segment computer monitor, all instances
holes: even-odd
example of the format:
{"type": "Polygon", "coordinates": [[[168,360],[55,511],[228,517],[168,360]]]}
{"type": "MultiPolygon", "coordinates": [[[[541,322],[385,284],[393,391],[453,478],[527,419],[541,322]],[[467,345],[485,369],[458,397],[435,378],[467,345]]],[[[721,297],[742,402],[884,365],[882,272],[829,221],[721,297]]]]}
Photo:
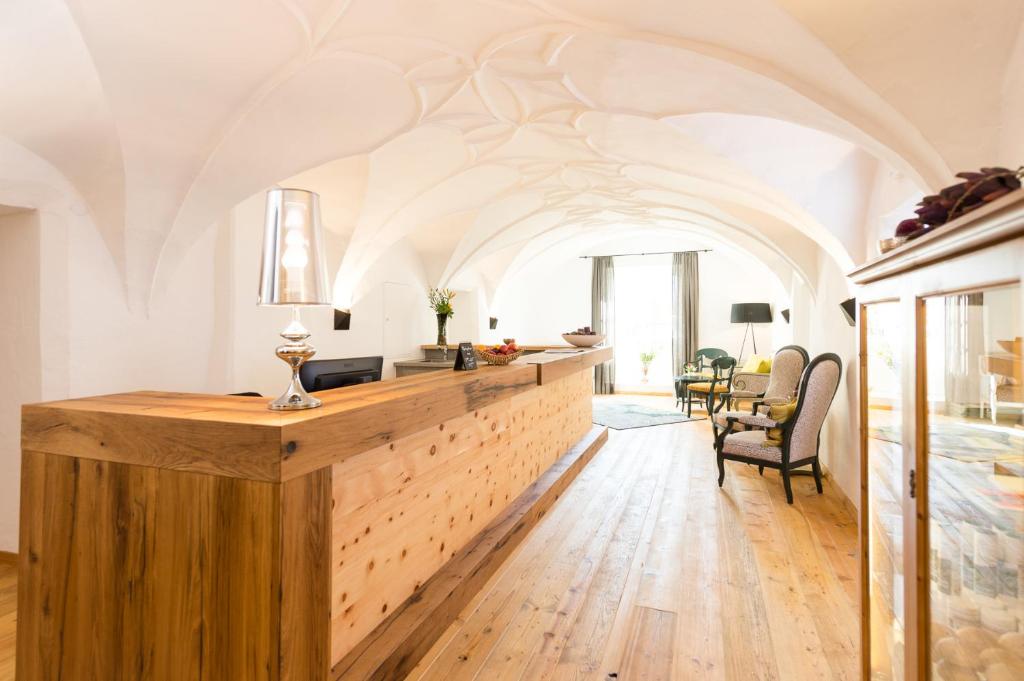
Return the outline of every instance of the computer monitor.
{"type": "Polygon", "coordinates": [[[317,360],[307,362],[300,368],[300,380],[304,389],[309,392],[313,392],[347,386],[373,382],[381,380],[383,363],[383,356],[341,359],[317,360]]]}

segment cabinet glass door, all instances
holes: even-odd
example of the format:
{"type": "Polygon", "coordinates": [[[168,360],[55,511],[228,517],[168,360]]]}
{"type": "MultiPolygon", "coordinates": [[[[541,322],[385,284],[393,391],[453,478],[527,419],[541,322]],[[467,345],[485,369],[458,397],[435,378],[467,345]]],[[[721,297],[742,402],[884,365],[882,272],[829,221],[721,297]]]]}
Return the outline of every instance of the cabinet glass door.
{"type": "Polygon", "coordinates": [[[1022,374],[1022,348],[1021,287],[1017,285],[926,299],[925,304],[927,416],[927,481],[930,617],[930,649],[932,679],[1024,680],[1024,378],[1022,374]]]}
{"type": "Polygon", "coordinates": [[[905,632],[903,597],[903,527],[902,492],[904,484],[902,434],[902,361],[904,325],[898,301],[867,305],[863,310],[863,349],[867,406],[866,431],[867,517],[865,531],[867,550],[867,579],[869,646],[868,664],[872,681],[903,681],[905,632]]]}

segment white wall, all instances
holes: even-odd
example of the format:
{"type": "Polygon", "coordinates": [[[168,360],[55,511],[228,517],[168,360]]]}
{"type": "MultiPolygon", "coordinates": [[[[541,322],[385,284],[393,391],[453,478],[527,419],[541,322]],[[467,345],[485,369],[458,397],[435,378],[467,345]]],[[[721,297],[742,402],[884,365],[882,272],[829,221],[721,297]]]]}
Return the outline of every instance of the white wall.
{"type": "Polygon", "coordinates": [[[0,324],[3,331],[0,335],[0,388],[3,392],[3,401],[0,407],[0,551],[16,551],[20,468],[20,404],[40,401],[42,394],[40,363],[40,270],[39,265],[40,235],[38,214],[34,210],[0,216],[0,324]]]}
{"type": "MultiPolygon", "coordinates": [[[[499,328],[488,337],[489,341],[510,336],[525,344],[562,344],[560,334],[591,323],[590,302],[591,260],[574,255],[556,258],[538,257],[503,282],[496,313],[499,318],[499,328]]],[[[714,247],[710,253],[700,253],[701,291],[699,345],[723,348],[732,354],[739,353],[744,333],[744,326],[730,323],[731,304],[742,302],[770,302],[777,322],[770,325],[756,325],[759,354],[769,354],[777,344],[776,336],[788,343],[789,333],[778,312],[788,306],[788,298],[777,281],[764,266],[749,258],[714,247]]],[[[581,248],[579,252],[596,254],[609,253],[652,252],[704,246],[662,238],[611,241],[598,247],[581,248]]],[[[618,258],[615,263],[618,268],[629,267],[658,256],[643,258],[618,258]]],[[[743,355],[748,356],[754,351],[749,337],[743,355]]]]}
{"type": "Polygon", "coordinates": [[[225,346],[217,320],[217,273],[222,269],[216,260],[217,232],[203,233],[185,257],[186,265],[172,277],[171,293],[153,304],[148,314],[129,311],[122,280],[98,232],[86,216],[47,208],[0,218],[0,309],[6,329],[0,338],[0,374],[4,376],[5,397],[0,404],[0,551],[16,551],[20,460],[20,404],[142,389],[226,393],[228,386],[225,346]]]}
{"type": "Polygon", "coordinates": [[[754,325],[753,330],[757,343],[758,354],[769,356],[778,345],[776,337],[780,324],[785,325],[779,313],[789,305],[777,283],[769,279],[767,270],[744,259],[735,258],[723,253],[711,252],[700,255],[701,296],[700,305],[700,347],[721,347],[731,355],[738,356],[743,345],[741,361],[753,354],[753,339],[748,336],[745,346],[743,344],[745,325],[731,323],[731,307],[732,303],[767,302],[772,304],[773,324],[754,325]]]}
{"type": "Polygon", "coordinates": [[[859,385],[856,353],[857,335],[856,328],[848,324],[839,306],[840,302],[853,296],[849,282],[831,259],[822,256],[819,263],[819,276],[816,301],[809,306],[810,319],[803,343],[812,357],[827,352],[837,353],[843,364],[843,376],[821,434],[821,455],[822,461],[844,493],[855,504],[859,504],[859,422],[858,397],[859,385]]]}
{"type": "MultiPolygon", "coordinates": [[[[185,257],[184,266],[173,275],[167,294],[152,303],[147,314],[129,310],[121,280],[96,231],[77,223],[66,230],[67,247],[69,334],[69,396],[81,396],[146,389],[203,392],[225,392],[228,386],[225,359],[215,313],[217,296],[216,273],[219,264],[215,261],[216,231],[209,230],[201,235],[185,257]]],[[[54,266],[52,262],[43,262],[47,270],[54,266]]]]}
{"type": "Polygon", "coordinates": [[[495,342],[507,337],[513,337],[521,344],[536,344],[541,345],[564,344],[561,334],[591,324],[590,296],[591,282],[591,260],[574,257],[552,261],[546,258],[537,258],[503,283],[501,294],[490,314],[498,317],[498,328],[488,333],[484,341],[495,342]]]}

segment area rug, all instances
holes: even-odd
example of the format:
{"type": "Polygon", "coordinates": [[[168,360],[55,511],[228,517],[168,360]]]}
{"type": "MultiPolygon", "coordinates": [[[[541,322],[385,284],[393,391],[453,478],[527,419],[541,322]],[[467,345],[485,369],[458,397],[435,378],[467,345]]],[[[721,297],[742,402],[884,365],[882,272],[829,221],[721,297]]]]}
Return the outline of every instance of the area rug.
{"type": "MultiPolygon", "coordinates": [[[[1020,460],[1024,447],[1024,431],[1017,429],[991,425],[983,422],[932,422],[929,434],[930,450],[932,454],[968,463],[981,463],[1020,460]]],[[[870,437],[897,444],[901,444],[900,428],[887,425],[870,429],[870,437]]]]}
{"type": "Polygon", "coordinates": [[[705,417],[688,417],[681,412],[648,407],[633,403],[602,401],[594,402],[593,409],[593,422],[616,430],[639,428],[691,421],[705,420],[705,417]]]}

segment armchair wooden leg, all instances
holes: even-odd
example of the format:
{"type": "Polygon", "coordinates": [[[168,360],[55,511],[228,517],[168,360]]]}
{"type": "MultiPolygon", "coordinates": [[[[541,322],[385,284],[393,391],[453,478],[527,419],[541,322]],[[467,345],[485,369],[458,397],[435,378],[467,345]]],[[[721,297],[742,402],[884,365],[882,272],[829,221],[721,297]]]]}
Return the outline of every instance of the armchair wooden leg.
{"type": "Polygon", "coordinates": [[[817,457],[812,461],[812,468],[818,495],[823,493],[822,476],[820,463],[817,457]]]}
{"type": "Polygon", "coordinates": [[[790,478],[790,471],[784,466],[781,470],[786,497],[788,504],[793,504],[793,496],[790,478]]]}
{"type": "Polygon", "coordinates": [[[723,486],[725,474],[724,462],[724,458],[722,454],[718,454],[717,459],[717,463],[719,471],[718,483],[719,487],[723,486]]]}
{"type": "Polygon", "coordinates": [[[764,468],[763,464],[758,466],[759,475],[762,476],[763,476],[764,468]]]}

